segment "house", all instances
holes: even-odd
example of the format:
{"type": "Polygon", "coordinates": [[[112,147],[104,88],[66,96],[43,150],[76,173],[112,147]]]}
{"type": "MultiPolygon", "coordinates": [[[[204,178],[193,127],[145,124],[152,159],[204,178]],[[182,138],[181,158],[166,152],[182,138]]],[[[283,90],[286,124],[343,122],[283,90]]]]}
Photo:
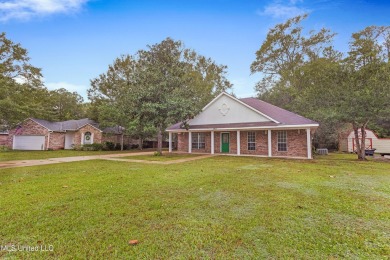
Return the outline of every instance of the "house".
{"type": "MultiPolygon", "coordinates": [[[[10,130],[6,136],[6,141],[2,142],[10,148],[18,150],[46,150],[51,149],[55,150],[62,149],[72,149],[74,145],[80,145],[98,143],[103,143],[107,141],[118,142],[120,135],[120,129],[112,128],[100,129],[98,124],[94,121],[87,118],[78,120],[71,120],[59,122],[52,122],[45,120],[33,118],[28,118],[14,129],[10,130]]],[[[125,137],[126,141],[130,142],[129,137],[125,137]]]]}
{"type": "Polygon", "coordinates": [[[169,134],[169,151],[172,152],[172,143],[173,135],[177,135],[178,142],[177,146],[178,151],[191,153],[195,152],[215,154],[216,153],[242,155],[252,155],[270,157],[277,157],[312,158],[312,137],[319,124],[311,120],[255,98],[246,98],[238,99],[228,94],[223,92],[204,107],[200,114],[188,121],[187,128],[182,127],[182,123],[178,123],[167,128],[166,130],[169,134]]]}
{"type": "MultiPolygon", "coordinates": [[[[384,154],[390,154],[390,139],[388,138],[379,138],[372,130],[366,129],[366,133],[365,146],[366,149],[375,149],[375,153],[384,154]]],[[[340,137],[339,144],[340,151],[346,152],[350,152],[351,153],[356,151],[355,135],[353,130],[348,132],[348,135],[344,135],[340,137]]],[[[358,133],[360,140],[361,138],[361,131],[360,128],[358,133]]]]}

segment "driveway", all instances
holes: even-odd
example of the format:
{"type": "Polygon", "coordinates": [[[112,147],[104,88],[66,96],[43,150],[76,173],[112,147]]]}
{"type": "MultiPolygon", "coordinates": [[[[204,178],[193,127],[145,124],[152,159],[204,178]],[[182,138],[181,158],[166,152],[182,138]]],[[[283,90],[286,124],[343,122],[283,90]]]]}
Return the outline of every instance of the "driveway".
{"type": "Polygon", "coordinates": [[[138,153],[124,153],[116,154],[98,155],[84,156],[64,157],[44,159],[34,160],[24,160],[6,161],[0,162],[0,169],[21,167],[34,166],[53,164],[82,161],[101,159],[105,160],[118,161],[131,162],[151,164],[164,164],[162,165],[181,163],[205,158],[215,156],[210,154],[188,158],[180,159],[169,161],[149,161],[145,160],[125,159],[119,157],[125,157],[141,155],[150,155],[155,152],[140,152],[138,153]]]}

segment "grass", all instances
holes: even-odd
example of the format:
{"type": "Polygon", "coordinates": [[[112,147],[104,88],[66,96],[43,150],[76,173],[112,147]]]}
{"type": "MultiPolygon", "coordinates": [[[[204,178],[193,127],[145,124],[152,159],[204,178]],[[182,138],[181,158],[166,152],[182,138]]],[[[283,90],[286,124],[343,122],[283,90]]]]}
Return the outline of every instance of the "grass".
{"type": "MultiPolygon", "coordinates": [[[[98,155],[118,153],[123,153],[140,152],[140,150],[113,151],[86,151],[66,150],[44,151],[22,151],[12,150],[10,151],[0,152],[0,161],[23,160],[46,159],[51,158],[66,157],[79,156],[98,155]]],[[[142,151],[149,151],[149,149],[146,149],[142,151]]],[[[154,151],[151,148],[150,151],[154,151]]]]}
{"type": "Polygon", "coordinates": [[[151,155],[138,155],[134,156],[122,157],[122,158],[139,160],[156,161],[170,161],[174,160],[191,158],[203,155],[201,154],[181,154],[175,153],[171,154],[167,153],[163,153],[163,154],[159,156],[151,155]]]}
{"type": "Polygon", "coordinates": [[[293,258],[300,259],[331,259],[335,258],[364,259],[386,259],[390,254],[390,163],[376,161],[358,162],[353,155],[328,155],[312,161],[220,156],[180,164],[166,165],[156,165],[100,160],[0,170],[0,245],[53,245],[53,252],[12,252],[0,251],[0,257],[39,259],[46,258],[77,259],[81,258],[160,259],[193,259],[206,258],[229,259],[293,258]],[[132,247],[127,243],[132,239],[138,239],[140,244],[132,247]]]}

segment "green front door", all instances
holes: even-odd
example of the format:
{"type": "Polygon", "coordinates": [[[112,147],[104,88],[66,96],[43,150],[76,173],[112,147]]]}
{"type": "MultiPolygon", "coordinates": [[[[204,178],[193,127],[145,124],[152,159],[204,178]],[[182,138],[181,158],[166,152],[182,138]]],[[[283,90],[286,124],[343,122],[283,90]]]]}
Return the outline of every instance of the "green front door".
{"type": "Polygon", "coordinates": [[[222,153],[228,153],[229,151],[229,133],[222,133],[222,153]]]}

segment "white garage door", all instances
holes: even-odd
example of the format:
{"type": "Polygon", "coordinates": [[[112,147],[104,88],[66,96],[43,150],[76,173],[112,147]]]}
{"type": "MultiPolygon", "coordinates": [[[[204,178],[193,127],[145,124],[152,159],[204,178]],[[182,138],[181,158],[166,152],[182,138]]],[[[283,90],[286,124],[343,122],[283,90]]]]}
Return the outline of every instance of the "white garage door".
{"type": "Polygon", "coordinates": [[[17,135],[19,136],[14,136],[14,138],[13,149],[20,150],[44,150],[45,136],[29,136],[17,135]]]}

